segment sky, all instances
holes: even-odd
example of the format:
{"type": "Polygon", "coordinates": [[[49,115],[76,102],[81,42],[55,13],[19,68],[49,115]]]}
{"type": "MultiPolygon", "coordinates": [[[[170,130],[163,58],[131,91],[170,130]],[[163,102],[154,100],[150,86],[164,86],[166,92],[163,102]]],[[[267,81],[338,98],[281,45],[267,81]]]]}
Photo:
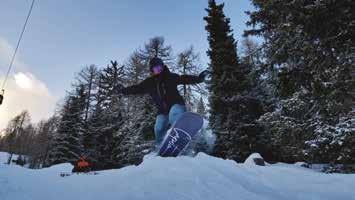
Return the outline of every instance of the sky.
{"type": "MultiPolygon", "coordinates": [[[[208,48],[207,35],[203,18],[206,14],[207,0],[144,0],[85,0],[80,1],[66,0],[55,1],[49,0],[36,0],[31,17],[21,43],[6,89],[4,103],[0,107],[0,130],[6,127],[7,121],[25,109],[29,111],[35,123],[52,115],[57,104],[65,95],[65,91],[69,90],[76,73],[86,66],[93,64],[103,68],[112,60],[116,60],[120,63],[124,63],[132,52],[141,47],[153,37],[158,36],[164,36],[166,44],[172,46],[174,55],[191,46],[200,54],[202,65],[206,66],[209,61],[206,52],[208,48]]],[[[0,5],[0,80],[1,85],[8,66],[32,0],[1,0],[0,5]]],[[[247,28],[245,24],[248,18],[244,11],[253,10],[253,7],[248,0],[217,0],[217,3],[225,3],[225,15],[231,19],[231,24],[236,40],[240,40],[243,31],[247,28]]]]}

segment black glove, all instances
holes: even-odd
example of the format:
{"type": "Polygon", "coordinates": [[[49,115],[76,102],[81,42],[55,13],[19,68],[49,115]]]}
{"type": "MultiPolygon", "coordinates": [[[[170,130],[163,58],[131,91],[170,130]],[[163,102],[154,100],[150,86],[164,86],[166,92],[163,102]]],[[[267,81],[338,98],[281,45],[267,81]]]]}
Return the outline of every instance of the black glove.
{"type": "Polygon", "coordinates": [[[207,70],[205,70],[201,72],[198,77],[201,82],[203,82],[207,79],[205,78],[211,75],[211,72],[207,70]]]}

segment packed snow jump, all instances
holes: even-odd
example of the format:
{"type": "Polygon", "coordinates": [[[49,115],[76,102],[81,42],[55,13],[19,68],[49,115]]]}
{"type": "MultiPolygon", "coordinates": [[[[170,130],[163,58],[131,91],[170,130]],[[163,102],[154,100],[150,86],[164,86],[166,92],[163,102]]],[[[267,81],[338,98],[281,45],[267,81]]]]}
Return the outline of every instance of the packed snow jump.
{"type": "Polygon", "coordinates": [[[35,0],[20,1],[1,1],[0,10],[1,27],[7,30],[0,30],[0,200],[61,200],[65,199],[106,200],[179,200],[355,200],[355,89],[354,0],[303,0],[265,1],[261,0],[149,1],[85,1],[59,1],[41,1],[40,9],[36,9],[35,0]],[[22,31],[17,34],[18,26],[23,24],[22,31]]]}

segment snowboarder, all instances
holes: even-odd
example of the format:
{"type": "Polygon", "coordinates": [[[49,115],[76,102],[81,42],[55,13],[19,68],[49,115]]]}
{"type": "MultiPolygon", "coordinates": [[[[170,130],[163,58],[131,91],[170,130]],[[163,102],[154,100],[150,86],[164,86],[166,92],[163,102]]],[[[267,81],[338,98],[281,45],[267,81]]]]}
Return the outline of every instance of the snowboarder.
{"type": "Polygon", "coordinates": [[[120,89],[119,92],[125,95],[132,94],[150,94],[158,109],[158,115],[157,115],[154,129],[155,135],[156,145],[159,146],[163,139],[170,125],[174,124],[174,123],[186,110],[185,102],[182,97],[178,92],[177,85],[184,84],[195,84],[202,83],[210,72],[206,70],[202,72],[197,76],[193,75],[180,75],[170,72],[167,66],[163,62],[161,58],[153,57],[149,63],[150,71],[152,75],[138,84],[125,88],[120,89]]]}

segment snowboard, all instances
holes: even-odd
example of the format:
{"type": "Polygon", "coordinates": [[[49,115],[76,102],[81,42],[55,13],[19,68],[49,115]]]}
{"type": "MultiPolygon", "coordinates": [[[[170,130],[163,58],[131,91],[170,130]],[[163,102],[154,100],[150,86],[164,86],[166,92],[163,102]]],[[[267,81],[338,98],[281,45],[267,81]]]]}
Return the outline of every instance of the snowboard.
{"type": "Polygon", "coordinates": [[[168,134],[163,141],[157,156],[168,157],[175,157],[179,155],[188,145],[197,133],[199,132],[203,125],[203,118],[198,114],[190,112],[185,112],[175,123],[171,128],[171,130],[168,134]]]}

